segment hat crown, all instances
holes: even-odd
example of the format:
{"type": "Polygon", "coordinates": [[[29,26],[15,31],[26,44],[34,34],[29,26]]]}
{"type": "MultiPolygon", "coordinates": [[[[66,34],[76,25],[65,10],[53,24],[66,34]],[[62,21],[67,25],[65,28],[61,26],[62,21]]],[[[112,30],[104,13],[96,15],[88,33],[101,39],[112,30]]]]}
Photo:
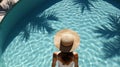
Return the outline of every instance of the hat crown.
{"type": "Polygon", "coordinates": [[[61,41],[64,46],[68,46],[72,45],[72,44],[74,40],[74,39],[73,35],[72,35],[68,33],[64,34],[63,34],[61,38],[61,41]]]}

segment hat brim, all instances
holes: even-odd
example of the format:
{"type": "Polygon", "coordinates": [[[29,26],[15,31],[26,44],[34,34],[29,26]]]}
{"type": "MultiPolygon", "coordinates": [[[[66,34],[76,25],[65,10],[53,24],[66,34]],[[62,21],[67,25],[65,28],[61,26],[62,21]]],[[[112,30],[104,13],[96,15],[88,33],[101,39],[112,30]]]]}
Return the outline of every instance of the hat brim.
{"type": "Polygon", "coordinates": [[[74,51],[79,45],[80,41],[80,37],[79,36],[75,31],[68,29],[63,29],[65,30],[60,30],[59,33],[58,31],[54,37],[54,43],[57,48],[60,49],[60,42],[62,35],[66,33],[70,34],[74,36],[74,42],[72,47],[70,51],[70,52],[74,51]]]}

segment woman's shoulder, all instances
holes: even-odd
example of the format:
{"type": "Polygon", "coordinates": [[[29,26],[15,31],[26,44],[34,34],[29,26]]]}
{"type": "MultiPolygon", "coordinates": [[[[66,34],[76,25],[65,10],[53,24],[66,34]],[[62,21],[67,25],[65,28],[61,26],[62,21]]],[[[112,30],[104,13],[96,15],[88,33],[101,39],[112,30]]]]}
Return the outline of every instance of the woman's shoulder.
{"type": "Polygon", "coordinates": [[[73,52],[74,55],[78,55],[78,53],[77,52],[73,52]]]}
{"type": "Polygon", "coordinates": [[[74,58],[78,58],[78,53],[77,52],[73,52],[74,58]]]}

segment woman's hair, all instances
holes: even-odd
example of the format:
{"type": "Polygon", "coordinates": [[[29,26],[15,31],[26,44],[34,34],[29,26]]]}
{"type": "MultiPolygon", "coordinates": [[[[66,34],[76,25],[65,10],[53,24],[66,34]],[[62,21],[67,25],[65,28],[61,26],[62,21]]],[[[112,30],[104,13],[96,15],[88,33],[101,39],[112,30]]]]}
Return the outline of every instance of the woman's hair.
{"type": "Polygon", "coordinates": [[[64,52],[66,53],[62,52],[58,54],[60,55],[58,56],[61,56],[61,58],[65,63],[68,62],[72,61],[73,53],[71,52],[64,52]]]}
{"type": "Polygon", "coordinates": [[[60,41],[60,47],[61,53],[59,53],[59,55],[63,61],[63,63],[69,62],[72,61],[73,53],[74,52],[70,52],[70,51],[72,47],[74,42],[69,46],[64,46],[62,43],[62,41],[60,41]]]}

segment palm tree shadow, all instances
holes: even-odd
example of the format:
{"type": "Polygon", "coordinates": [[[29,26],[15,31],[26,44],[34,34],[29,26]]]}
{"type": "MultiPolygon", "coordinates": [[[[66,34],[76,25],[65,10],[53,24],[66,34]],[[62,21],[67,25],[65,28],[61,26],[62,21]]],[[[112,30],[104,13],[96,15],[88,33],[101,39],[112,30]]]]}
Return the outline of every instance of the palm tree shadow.
{"type": "Polygon", "coordinates": [[[43,3],[45,6],[41,8],[37,8],[39,7],[32,9],[35,10],[31,13],[30,14],[30,15],[24,17],[25,20],[24,20],[17,22],[11,30],[11,31],[7,37],[5,42],[3,46],[2,47],[2,54],[4,52],[7,47],[12,41],[15,37],[16,39],[16,36],[20,35],[21,36],[21,40],[26,42],[27,41],[28,41],[30,36],[30,32],[34,32],[38,33],[39,32],[51,34],[55,29],[54,30],[51,26],[52,23],[48,22],[51,21],[59,21],[58,17],[57,19],[55,12],[54,14],[53,12],[48,14],[48,15],[42,12],[53,5],[58,2],[62,0],[51,1],[53,0],[48,0],[48,2],[43,3]],[[39,16],[36,15],[41,15],[39,16]]]}
{"type": "Polygon", "coordinates": [[[118,38],[113,40],[114,41],[104,42],[103,48],[104,47],[103,49],[102,49],[104,53],[104,57],[102,58],[106,59],[111,58],[116,56],[120,56],[120,38],[119,40],[120,37],[116,37],[118,38]]]}
{"type": "Polygon", "coordinates": [[[105,55],[104,58],[106,59],[111,58],[116,56],[120,56],[120,33],[119,35],[120,31],[120,16],[116,15],[109,15],[108,20],[109,18],[110,24],[109,22],[110,27],[106,26],[107,25],[102,25],[102,28],[98,27],[95,27],[98,29],[94,31],[97,33],[99,33],[101,34],[97,37],[103,37],[109,41],[107,42],[102,42],[104,43],[103,48],[104,49],[102,49],[105,55]],[[114,40],[111,40],[112,39],[114,40]]]}
{"type": "Polygon", "coordinates": [[[40,31],[43,33],[45,33],[46,30],[48,34],[51,34],[55,29],[52,28],[50,23],[47,21],[59,21],[59,19],[54,15],[56,14],[48,15],[47,16],[43,14],[43,15],[39,17],[40,16],[33,17],[29,19],[29,25],[27,26],[27,30],[30,26],[31,29],[28,31],[35,31],[33,32],[40,31]]]}
{"type": "Polygon", "coordinates": [[[120,0],[103,0],[107,2],[120,9],[120,0]]]}
{"type": "Polygon", "coordinates": [[[50,15],[46,17],[47,16],[43,15],[40,17],[33,17],[23,21],[24,22],[20,22],[15,25],[11,31],[11,32],[8,36],[5,43],[4,42],[4,46],[2,48],[3,53],[4,52],[8,45],[9,43],[10,45],[10,43],[17,35],[21,35],[21,40],[24,41],[28,41],[28,40],[30,36],[30,32],[31,32],[35,33],[33,32],[37,33],[42,32],[43,34],[46,33],[51,34],[55,29],[52,28],[50,23],[47,21],[58,21],[58,18],[53,15],[50,15]]]}
{"type": "Polygon", "coordinates": [[[95,0],[74,0],[75,4],[78,4],[82,6],[81,9],[81,13],[83,13],[86,8],[88,11],[91,11],[91,8],[89,7],[94,7],[94,5],[90,2],[93,1],[97,1],[95,0]]]}

